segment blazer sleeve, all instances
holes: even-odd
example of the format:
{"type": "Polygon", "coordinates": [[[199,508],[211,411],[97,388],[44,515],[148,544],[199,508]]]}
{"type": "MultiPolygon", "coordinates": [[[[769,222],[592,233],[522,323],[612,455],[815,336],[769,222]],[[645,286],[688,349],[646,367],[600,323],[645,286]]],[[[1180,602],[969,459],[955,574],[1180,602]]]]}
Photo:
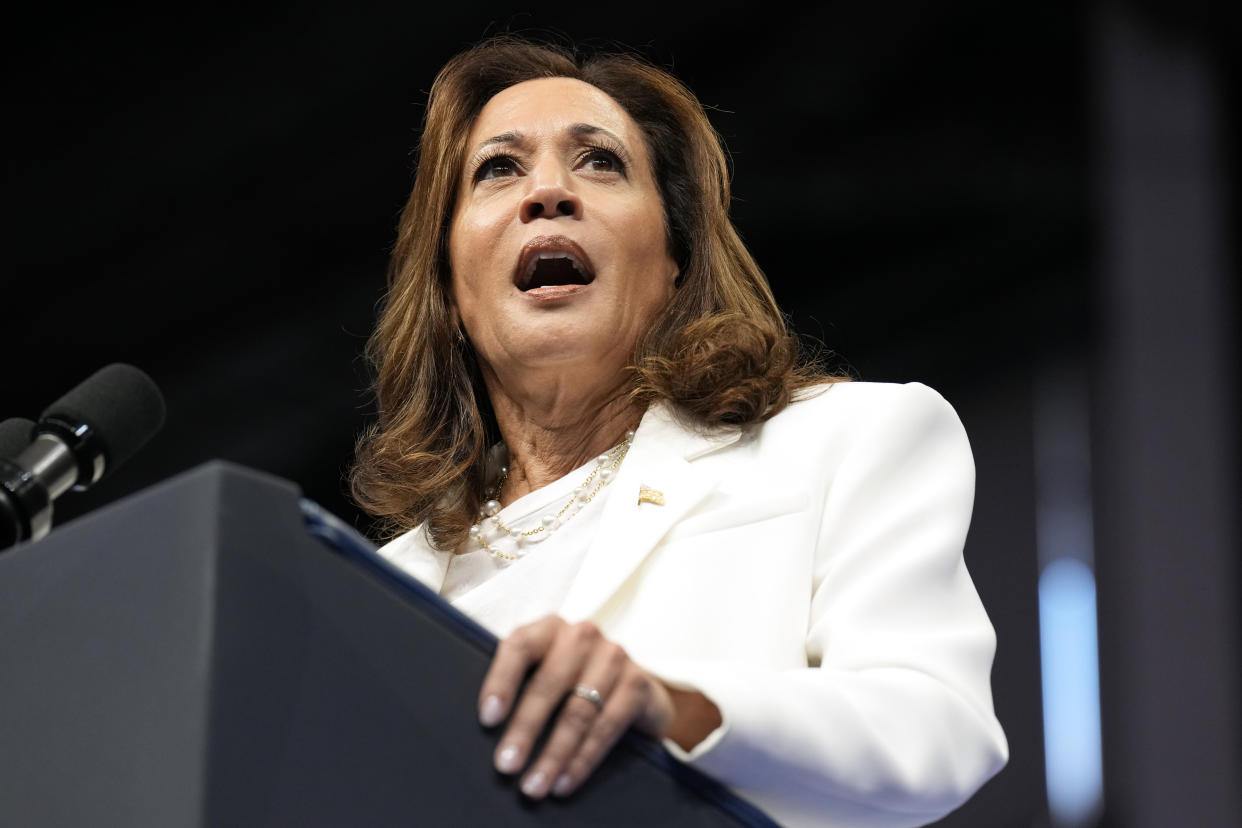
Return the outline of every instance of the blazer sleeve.
{"type": "Polygon", "coordinates": [[[851,427],[850,444],[822,493],[822,513],[814,556],[811,612],[805,642],[808,668],[775,672],[743,664],[700,663],[670,681],[699,689],[720,707],[725,724],[687,754],[666,741],[673,754],[754,800],[784,824],[898,826],[926,824],[960,805],[1007,761],[1007,744],[993,712],[989,682],[995,636],[961,556],[974,499],[974,466],[966,435],[954,410],[934,390],[915,384],[893,387],[851,427]]]}

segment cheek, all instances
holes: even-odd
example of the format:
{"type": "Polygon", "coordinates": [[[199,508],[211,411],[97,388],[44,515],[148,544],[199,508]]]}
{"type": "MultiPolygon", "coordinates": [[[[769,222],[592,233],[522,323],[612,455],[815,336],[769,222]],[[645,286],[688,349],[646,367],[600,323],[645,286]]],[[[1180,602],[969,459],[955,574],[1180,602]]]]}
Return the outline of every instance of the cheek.
{"type": "Polygon", "coordinates": [[[503,251],[499,243],[500,231],[489,223],[486,215],[479,215],[477,211],[469,211],[456,217],[450,226],[448,247],[449,265],[454,276],[463,275],[470,280],[479,274],[495,268],[503,251]]]}
{"type": "Polygon", "coordinates": [[[662,208],[658,204],[653,208],[645,204],[642,209],[636,212],[627,224],[625,232],[631,239],[640,242],[631,248],[631,255],[634,261],[641,264],[646,272],[654,273],[658,272],[662,278],[674,269],[668,238],[668,233],[662,208]]]}
{"type": "Polygon", "coordinates": [[[488,245],[480,245],[476,228],[472,227],[467,218],[458,215],[450,226],[449,237],[447,247],[450,278],[449,293],[455,303],[466,302],[476,286],[476,275],[483,264],[479,258],[479,252],[486,249],[488,245]]]}

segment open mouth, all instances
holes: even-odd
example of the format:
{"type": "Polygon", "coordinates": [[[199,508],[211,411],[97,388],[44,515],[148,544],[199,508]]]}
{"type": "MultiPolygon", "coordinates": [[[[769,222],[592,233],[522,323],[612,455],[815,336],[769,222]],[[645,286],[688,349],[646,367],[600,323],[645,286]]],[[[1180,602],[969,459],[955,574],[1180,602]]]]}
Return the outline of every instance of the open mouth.
{"type": "Polygon", "coordinates": [[[591,284],[595,277],[593,268],[587,255],[578,244],[563,236],[540,236],[531,240],[523,247],[515,275],[515,286],[524,293],[540,288],[559,286],[583,286],[591,284]]]}

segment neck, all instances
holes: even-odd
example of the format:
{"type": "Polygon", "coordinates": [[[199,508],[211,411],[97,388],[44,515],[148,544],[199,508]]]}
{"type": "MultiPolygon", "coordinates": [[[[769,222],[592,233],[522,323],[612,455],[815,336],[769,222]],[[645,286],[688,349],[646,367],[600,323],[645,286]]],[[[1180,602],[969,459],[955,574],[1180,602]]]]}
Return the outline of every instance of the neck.
{"type": "Polygon", "coordinates": [[[611,385],[592,388],[571,388],[569,383],[552,383],[536,389],[522,389],[518,392],[485,369],[484,378],[501,433],[509,451],[509,474],[499,498],[503,506],[556,480],[622,441],[627,431],[636,427],[643,410],[630,399],[624,378],[611,385]]]}

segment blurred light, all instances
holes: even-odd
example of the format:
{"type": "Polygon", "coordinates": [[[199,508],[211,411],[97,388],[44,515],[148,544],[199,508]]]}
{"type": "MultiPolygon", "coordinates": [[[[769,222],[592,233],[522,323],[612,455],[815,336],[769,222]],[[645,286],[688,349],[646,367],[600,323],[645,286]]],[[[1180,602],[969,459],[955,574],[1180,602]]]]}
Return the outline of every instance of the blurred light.
{"type": "Polygon", "coordinates": [[[1095,583],[1091,569],[1080,560],[1063,557],[1046,566],[1039,579],[1040,637],[1047,795],[1054,825],[1077,826],[1092,823],[1102,803],[1102,772],[1095,583]]]}
{"type": "Polygon", "coordinates": [[[1103,806],[1101,728],[1091,486],[1088,370],[1083,359],[1066,358],[1045,364],[1035,379],[1034,428],[1037,551],[1039,562],[1039,612],[1046,783],[1050,822],[1058,828],[1085,828],[1095,824],[1103,806]]]}

